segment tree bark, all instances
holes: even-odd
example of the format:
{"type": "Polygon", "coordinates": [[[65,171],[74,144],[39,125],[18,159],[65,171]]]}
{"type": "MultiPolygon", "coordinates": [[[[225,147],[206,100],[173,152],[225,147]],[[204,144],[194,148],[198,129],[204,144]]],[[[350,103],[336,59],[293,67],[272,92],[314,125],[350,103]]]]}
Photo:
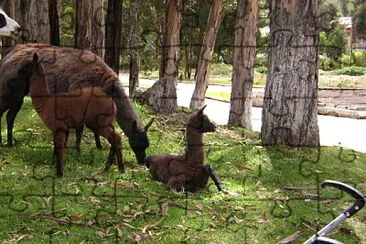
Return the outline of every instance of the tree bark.
{"type": "Polygon", "coordinates": [[[92,25],[92,1],[90,0],[79,0],[77,1],[76,2],[76,16],[75,37],[75,46],[76,48],[85,49],[91,50],[92,45],[91,41],[92,35],[91,31],[92,25]]]}
{"type": "Polygon", "coordinates": [[[49,0],[20,0],[20,25],[23,31],[23,42],[31,42],[44,43],[49,44],[51,39],[50,19],[49,6],[49,0]]]}
{"type": "Polygon", "coordinates": [[[252,91],[254,72],[254,65],[256,50],[255,48],[256,44],[257,18],[258,12],[258,0],[249,1],[251,0],[238,0],[237,7],[237,15],[236,17],[237,21],[235,29],[235,43],[233,59],[232,87],[229,120],[229,124],[231,124],[244,127],[248,129],[252,129],[251,119],[252,97],[252,91]]]}
{"type": "Polygon", "coordinates": [[[92,52],[104,59],[105,51],[105,17],[103,0],[94,0],[93,3],[93,8],[92,13],[93,11],[92,28],[92,52]]]}
{"type": "Polygon", "coordinates": [[[90,50],[104,59],[104,36],[105,38],[104,29],[104,21],[103,0],[77,0],[76,3],[76,19],[75,42],[75,47],[77,48],[90,50]]]}
{"type": "MultiPolygon", "coordinates": [[[[165,18],[162,18],[161,22],[162,32],[162,40],[161,47],[162,45],[161,55],[161,59],[159,71],[159,79],[163,78],[163,77],[165,73],[165,69],[167,64],[168,57],[168,53],[167,34],[168,16],[168,9],[165,12],[165,18]]],[[[171,0],[165,0],[165,7],[167,8],[169,7],[167,2],[171,0]]]]}
{"type": "Polygon", "coordinates": [[[190,104],[190,109],[196,109],[201,108],[204,104],[205,100],[205,96],[208,85],[209,71],[211,63],[215,45],[216,38],[223,16],[223,0],[213,0],[208,18],[207,29],[204,37],[197,69],[197,77],[195,89],[192,96],[190,104]]]}
{"type": "Polygon", "coordinates": [[[132,15],[132,19],[131,23],[132,23],[131,29],[130,40],[130,62],[129,85],[129,97],[132,98],[136,89],[139,85],[139,79],[140,57],[139,53],[140,39],[140,34],[139,9],[138,11],[139,5],[139,0],[133,0],[132,3],[132,10],[131,8],[132,15]]]}
{"type": "Polygon", "coordinates": [[[49,0],[50,12],[49,11],[50,17],[49,15],[50,21],[50,36],[51,34],[50,40],[51,44],[56,46],[60,46],[60,34],[59,15],[60,13],[58,0],[49,0]]]}
{"type": "Polygon", "coordinates": [[[180,52],[180,37],[181,15],[181,0],[169,0],[167,8],[168,13],[167,16],[167,27],[166,32],[168,57],[166,61],[163,77],[156,82],[147,92],[149,97],[149,103],[157,113],[161,113],[166,114],[172,113],[176,109],[177,105],[177,98],[176,89],[178,72],[178,68],[180,52]]]}
{"type": "MultiPolygon", "coordinates": [[[[10,18],[14,19],[15,17],[15,5],[14,0],[4,0],[3,3],[3,9],[7,14],[10,18]]],[[[2,56],[4,55],[4,51],[8,48],[13,46],[14,44],[15,46],[15,42],[12,38],[8,37],[3,37],[2,40],[2,56]]]]}
{"type": "Polygon", "coordinates": [[[311,0],[301,1],[299,0],[291,1],[272,0],[270,7],[270,25],[271,29],[269,59],[269,71],[265,90],[262,120],[261,136],[264,145],[273,145],[277,144],[293,146],[319,146],[319,135],[317,119],[317,101],[319,34],[317,26],[317,17],[318,0],[311,0]]]}
{"type": "Polygon", "coordinates": [[[105,61],[118,75],[119,71],[119,61],[121,46],[120,48],[121,36],[122,10],[122,6],[123,0],[109,0],[108,3],[106,22],[105,39],[105,44],[106,48],[105,53],[105,61]]]}

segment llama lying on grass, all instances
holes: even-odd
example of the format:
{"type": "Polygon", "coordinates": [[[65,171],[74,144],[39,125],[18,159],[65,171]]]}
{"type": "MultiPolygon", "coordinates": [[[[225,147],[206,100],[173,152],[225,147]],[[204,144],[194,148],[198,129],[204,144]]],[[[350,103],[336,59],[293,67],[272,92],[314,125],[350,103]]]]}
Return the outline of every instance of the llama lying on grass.
{"type": "Polygon", "coordinates": [[[179,156],[167,154],[150,156],[145,159],[145,163],[153,177],[153,179],[166,184],[169,189],[173,189],[179,191],[184,191],[195,192],[206,186],[209,176],[213,180],[218,190],[228,194],[235,194],[223,189],[222,185],[212,166],[204,163],[204,151],[202,137],[203,133],[215,131],[215,126],[203,112],[206,106],[193,114],[188,121],[186,133],[187,146],[185,155],[179,155],[179,156]]]}
{"type": "Polygon", "coordinates": [[[124,170],[122,155],[121,138],[118,132],[114,131],[113,123],[115,119],[117,110],[113,99],[106,94],[100,87],[88,88],[83,88],[77,91],[50,95],[47,88],[46,77],[47,75],[44,70],[43,65],[38,62],[38,56],[35,52],[32,62],[25,65],[20,71],[21,75],[33,74],[29,80],[30,92],[33,105],[39,115],[48,128],[52,131],[56,158],[56,169],[58,178],[63,176],[63,161],[66,148],[69,130],[82,127],[84,124],[94,132],[106,138],[111,145],[110,151],[105,168],[106,171],[110,168],[116,156],[119,169],[122,173],[124,170]]]}
{"type": "MultiPolygon", "coordinates": [[[[26,62],[30,62],[35,51],[41,58],[42,66],[48,75],[46,80],[51,94],[76,91],[88,87],[101,87],[106,94],[113,99],[117,107],[117,121],[124,132],[129,139],[129,143],[136,156],[138,162],[142,164],[146,155],[145,149],[149,146],[149,141],[147,135],[147,131],[153,120],[150,121],[146,126],[142,126],[141,122],[116,73],[99,57],[89,51],[51,46],[43,44],[23,44],[17,45],[7,52],[7,54],[0,62],[0,120],[4,112],[8,111],[7,118],[8,145],[13,146],[13,139],[12,132],[15,118],[19,111],[23,103],[23,98],[28,92],[28,82],[29,77],[24,76],[19,76],[19,70],[23,67],[26,62]]],[[[81,135],[77,134],[77,143],[80,143],[81,135]]],[[[80,148],[80,144],[76,144],[76,148],[80,148]]],[[[78,132],[83,131],[79,127],[78,132]]],[[[0,143],[1,141],[1,132],[0,134],[0,143]]]]}

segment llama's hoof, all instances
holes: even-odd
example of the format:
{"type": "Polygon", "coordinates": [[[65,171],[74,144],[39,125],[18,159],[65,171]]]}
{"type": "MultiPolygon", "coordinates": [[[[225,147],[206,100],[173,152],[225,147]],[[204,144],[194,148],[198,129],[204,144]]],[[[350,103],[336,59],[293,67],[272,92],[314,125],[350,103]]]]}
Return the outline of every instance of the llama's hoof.
{"type": "Polygon", "coordinates": [[[7,147],[13,147],[14,146],[13,142],[8,142],[7,145],[7,147]]]}
{"type": "Polygon", "coordinates": [[[57,172],[57,178],[62,178],[63,177],[63,173],[61,172],[57,172]]]}

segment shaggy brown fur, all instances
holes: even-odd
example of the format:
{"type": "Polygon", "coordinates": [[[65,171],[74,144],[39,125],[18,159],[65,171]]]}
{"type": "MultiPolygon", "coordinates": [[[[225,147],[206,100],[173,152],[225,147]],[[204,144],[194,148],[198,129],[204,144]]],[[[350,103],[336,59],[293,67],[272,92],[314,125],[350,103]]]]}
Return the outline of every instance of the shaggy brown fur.
{"type": "Polygon", "coordinates": [[[102,87],[103,91],[115,101],[117,108],[117,120],[120,126],[128,137],[130,145],[136,156],[138,162],[142,164],[146,155],[145,151],[149,144],[147,136],[147,131],[152,122],[151,120],[144,128],[141,124],[138,116],[121,83],[118,78],[117,74],[100,58],[89,51],[58,47],[41,44],[27,44],[23,45],[16,45],[6,56],[0,63],[0,117],[5,111],[9,110],[7,115],[8,131],[8,144],[12,146],[12,130],[15,118],[23,102],[23,98],[27,92],[27,81],[28,77],[23,76],[19,77],[18,72],[25,63],[31,61],[33,53],[37,52],[41,59],[40,61],[47,73],[47,82],[50,93],[54,94],[66,92],[76,91],[86,87],[102,87]]]}
{"type": "Polygon", "coordinates": [[[88,88],[83,88],[77,91],[71,92],[59,93],[55,95],[50,95],[47,88],[46,77],[42,64],[38,64],[38,57],[35,52],[32,62],[24,66],[20,72],[24,74],[33,73],[29,81],[30,91],[33,105],[39,115],[48,128],[52,131],[53,136],[55,153],[57,162],[56,161],[57,177],[63,176],[63,159],[66,148],[68,135],[71,128],[79,128],[85,124],[89,128],[107,139],[111,145],[110,153],[106,165],[105,170],[109,169],[116,155],[120,171],[124,171],[124,166],[122,161],[121,144],[121,138],[119,133],[115,132],[113,125],[117,111],[113,99],[106,94],[100,87],[88,88]]]}
{"type": "Polygon", "coordinates": [[[207,116],[203,114],[204,107],[192,115],[188,121],[186,135],[187,145],[186,154],[177,156],[168,154],[148,156],[145,160],[146,166],[147,166],[154,179],[163,183],[166,184],[169,189],[174,189],[178,191],[185,191],[194,192],[206,186],[209,177],[211,177],[220,191],[224,191],[222,188],[221,183],[214,170],[210,165],[204,165],[204,151],[202,139],[202,134],[208,132],[215,132],[215,125],[209,120],[207,116]]]}

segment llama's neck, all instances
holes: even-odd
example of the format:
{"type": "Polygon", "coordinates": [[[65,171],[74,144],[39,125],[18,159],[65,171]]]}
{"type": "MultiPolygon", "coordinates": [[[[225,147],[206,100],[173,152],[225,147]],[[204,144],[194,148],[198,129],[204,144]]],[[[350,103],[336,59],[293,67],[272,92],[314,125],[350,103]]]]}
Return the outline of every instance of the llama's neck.
{"type": "Polygon", "coordinates": [[[187,164],[193,165],[196,166],[200,166],[204,164],[204,154],[202,137],[202,133],[197,130],[193,127],[187,126],[187,134],[186,132],[187,138],[187,147],[186,152],[187,164]]]}
{"type": "Polygon", "coordinates": [[[127,137],[131,137],[135,133],[132,128],[133,122],[136,121],[139,131],[144,131],[143,127],[131,101],[124,89],[123,84],[119,81],[118,77],[114,71],[107,67],[106,71],[101,79],[103,82],[102,87],[103,85],[104,90],[108,95],[112,97],[116,104],[117,108],[117,121],[121,128],[123,130],[127,137]]]}
{"type": "Polygon", "coordinates": [[[37,74],[30,78],[30,84],[29,82],[31,97],[32,95],[32,99],[36,98],[37,100],[44,99],[45,99],[50,96],[50,94],[47,88],[47,86],[46,77],[37,74]]]}

